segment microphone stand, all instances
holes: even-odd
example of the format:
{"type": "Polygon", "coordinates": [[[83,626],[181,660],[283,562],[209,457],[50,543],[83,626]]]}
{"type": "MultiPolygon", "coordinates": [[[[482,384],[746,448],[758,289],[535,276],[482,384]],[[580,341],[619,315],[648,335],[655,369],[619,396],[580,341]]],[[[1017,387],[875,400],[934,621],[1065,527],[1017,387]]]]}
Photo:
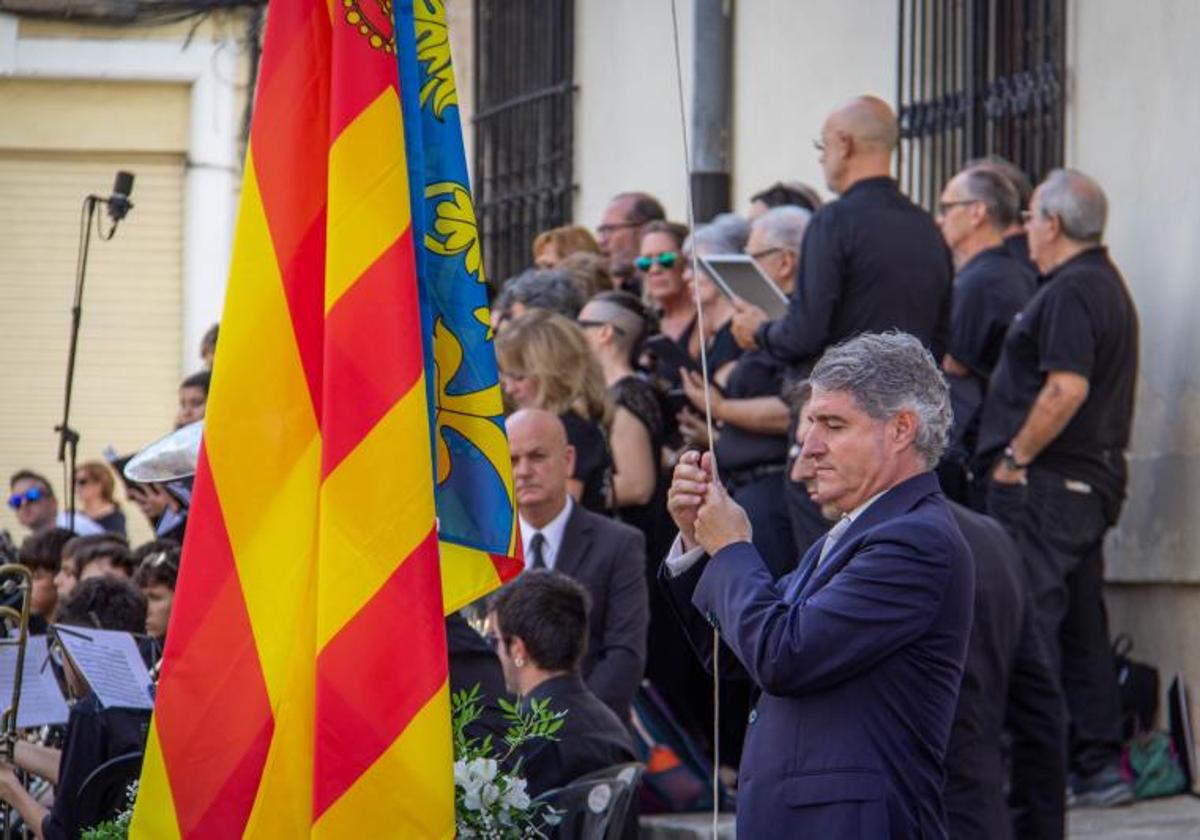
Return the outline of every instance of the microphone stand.
{"type": "Polygon", "coordinates": [[[84,285],[86,277],[92,227],[94,221],[102,241],[111,240],[120,221],[115,219],[107,234],[99,230],[99,220],[96,215],[97,205],[109,203],[109,198],[89,194],[84,200],[81,212],[81,227],[70,331],[62,417],[61,423],[54,428],[59,434],[57,460],[64,465],[64,488],[68,515],[67,528],[73,531],[75,526],[75,504],[74,479],[80,434],[69,425],[71,403],[81,321],[84,285]]]}

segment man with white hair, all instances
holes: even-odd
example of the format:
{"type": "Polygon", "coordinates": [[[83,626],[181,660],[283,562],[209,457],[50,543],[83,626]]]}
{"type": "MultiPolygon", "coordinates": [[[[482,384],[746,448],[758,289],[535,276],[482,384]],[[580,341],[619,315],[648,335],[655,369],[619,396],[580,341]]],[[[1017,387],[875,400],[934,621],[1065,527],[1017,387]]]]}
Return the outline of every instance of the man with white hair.
{"type": "Polygon", "coordinates": [[[749,238],[745,247],[745,253],[754,259],[759,269],[771,279],[787,296],[792,293],[799,262],[804,234],[812,213],[800,207],[785,205],[767,211],[752,221],[749,238]]]}
{"type": "Polygon", "coordinates": [[[746,837],[945,837],[944,762],[971,627],[974,574],[972,558],[933,473],[945,445],[950,418],[948,388],[933,358],[915,336],[894,333],[864,334],[827,350],[810,372],[811,397],[804,406],[802,452],[793,477],[801,479],[804,465],[815,467],[816,501],[842,517],[826,537],[808,550],[796,570],[776,581],[752,543],[749,519],[714,478],[710,457],[687,452],[676,468],[667,506],[681,534],[667,559],[664,579],[698,650],[712,639],[687,620],[702,615],[714,626],[762,693],[750,717],[739,775],[737,832],[746,837]]]}
{"type": "Polygon", "coordinates": [[[1057,169],[1034,191],[1027,226],[1030,254],[1045,279],[1010,328],[984,405],[976,461],[976,475],[989,475],[987,509],[1007,526],[1022,550],[1027,581],[1061,678],[1070,714],[1072,787],[1077,803],[1104,806],[1130,802],[1133,791],[1120,775],[1121,730],[1119,697],[1102,595],[1104,534],[1117,521],[1127,482],[1125,451],[1130,440],[1138,362],[1138,315],[1126,284],[1101,243],[1108,209],[1104,193],[1095,181],[1077,170],[1057,169]]]}

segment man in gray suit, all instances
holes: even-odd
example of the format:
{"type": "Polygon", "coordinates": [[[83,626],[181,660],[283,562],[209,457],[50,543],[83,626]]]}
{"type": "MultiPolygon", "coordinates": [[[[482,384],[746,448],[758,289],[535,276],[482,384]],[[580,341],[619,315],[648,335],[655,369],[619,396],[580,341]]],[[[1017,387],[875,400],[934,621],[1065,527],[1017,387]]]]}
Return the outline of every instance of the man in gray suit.
{"type": "Polygon", "coordinates": [[[630,703],[644,673],[649,610],[644,565],[644,538],[639,530],[592,513],[575,504],[567,492],[567,480],[573,473],[575,455],[559,417],[547,411],[529,409],[516,412],[506,421],[526,569],[549,568],[570,576],[586,588],[592,600],[587,649],[581,670],[589,689],[609,706],[624,721],[629,721],[630,703]]]}

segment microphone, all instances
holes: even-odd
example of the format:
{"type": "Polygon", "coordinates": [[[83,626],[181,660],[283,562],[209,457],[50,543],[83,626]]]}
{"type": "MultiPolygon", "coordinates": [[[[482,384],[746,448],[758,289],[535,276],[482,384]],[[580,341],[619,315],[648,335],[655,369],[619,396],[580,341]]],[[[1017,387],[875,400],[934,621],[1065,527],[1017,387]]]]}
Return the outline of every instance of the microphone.
{"type": "Polygon", "coordinates": [[[129,197],[132,191],[134,179],[133,173],[122,171],[118,171],[115,178],[112,193],[106,200],[107,211],[114,224],[122,220],[134,206],[129,197]]]}

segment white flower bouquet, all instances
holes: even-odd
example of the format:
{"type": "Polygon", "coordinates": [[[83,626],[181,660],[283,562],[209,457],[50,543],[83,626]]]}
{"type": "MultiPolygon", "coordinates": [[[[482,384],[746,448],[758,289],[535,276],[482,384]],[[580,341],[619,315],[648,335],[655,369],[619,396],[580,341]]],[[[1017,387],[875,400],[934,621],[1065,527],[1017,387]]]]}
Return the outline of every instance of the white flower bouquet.
{"type": "Polygon", "coordinates": [[[456,826],[459,838],[485,838],[489,840],[511,840],[547,837],[546,829],[556,822],[557,813],[545,803],[533,801],[526,789],[527,782],[520,774],[521,758],[515,757],[521,745],[539,738],[554,740],[556,732],[562,727],[566,711],[551,712],[547,701],[534,700],[524,709],[501,698],[498,702],[508,726],[501,744],[495,744],[490,734],[481,739],[468,736],[465,730],[482,715],[483,701],[478,684],[473,689],[456,692],[451,698],[455,761],[454,770],[456,826]]]}

